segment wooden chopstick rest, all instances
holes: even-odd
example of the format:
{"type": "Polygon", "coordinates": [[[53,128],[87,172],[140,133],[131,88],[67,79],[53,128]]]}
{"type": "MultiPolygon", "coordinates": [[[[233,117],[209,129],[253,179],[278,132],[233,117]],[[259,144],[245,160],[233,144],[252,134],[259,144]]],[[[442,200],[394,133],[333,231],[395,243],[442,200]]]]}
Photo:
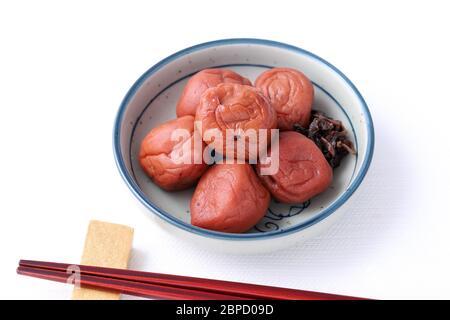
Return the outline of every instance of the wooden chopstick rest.
{"type": "MultiPolygon", "coordinates": [[[[81,263],[83,265],[124,269],[127,268],[132,246],[133,234],[133,228],[124,225],[92,220],[89,225],[84,247],[81,263]]],[[[72,300],[118,300],[121,293],[96,289],[75,287],[72,296],[72,300]]]]}

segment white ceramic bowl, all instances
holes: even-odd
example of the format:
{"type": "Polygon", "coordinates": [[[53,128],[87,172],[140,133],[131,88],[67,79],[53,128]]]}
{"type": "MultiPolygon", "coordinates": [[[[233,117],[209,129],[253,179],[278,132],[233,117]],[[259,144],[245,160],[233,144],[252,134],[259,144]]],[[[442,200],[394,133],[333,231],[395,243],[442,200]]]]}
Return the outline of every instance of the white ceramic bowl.
{"type": "Polygon", "coordinates": [[[200,44],[180,51],[164,59],[145,72],[135,83],[126,95],[119,109],[114,128],[114,152],[119,171],[132,192],[148,209],[151,213],[157,215],[162,225],[170,231],[215,248],[231,249],[232,251],[251,252],[281,248],[313,236],[325,228],[338,218],[342,210],[338,210],[359,186],[369,167],[372,157],[374,145],[374,130],[369,110],[363,98],[351,81],[339,70],[321,58],[305,50],[289,45],[272,41],[257,39],[226,39],[200,44]],[[140,143],[150,129],[167,120],[175,118],[176,103],[189,77],[203,69],[220,67],[231,69],[254,81],[261,72],[273,67],[290,67],[300,70],[308,76],[314,84],[315,96],[313,108],[321,110],[331,117],[341,120],[347,129],[350,139],[355,143],[357,156],[347,156],[339,167],[335,170],[332,186],[325,192],[305,204],[287,205],[272,202],[269,211],[255,228],[244,234],[233,234],[211,231],[190,225],[189,204],[194,188],[179,192],[166,192],[152,183],[139,166],[138,157],[140,143]]]}

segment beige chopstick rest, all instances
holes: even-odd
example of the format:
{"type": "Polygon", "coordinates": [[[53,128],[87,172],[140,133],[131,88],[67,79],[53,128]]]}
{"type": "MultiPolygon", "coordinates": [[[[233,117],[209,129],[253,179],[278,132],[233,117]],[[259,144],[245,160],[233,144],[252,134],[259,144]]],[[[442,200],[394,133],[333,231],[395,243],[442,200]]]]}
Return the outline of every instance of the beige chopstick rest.
{"type": "MultiPolygon", "coordinates": [[[[90,222],[85,242],[84,250],[81,261],[81,265],[87,265],[103,267],[119,268],[126,269],[131,252],[133,236],[133,228],[123,225],[97,221],[94,220],[90,222]]],[[[72,296],[72,300],[118,300],[120,297],[120,293],[113,292],[95,289],[75,287],[72,296]]]]}

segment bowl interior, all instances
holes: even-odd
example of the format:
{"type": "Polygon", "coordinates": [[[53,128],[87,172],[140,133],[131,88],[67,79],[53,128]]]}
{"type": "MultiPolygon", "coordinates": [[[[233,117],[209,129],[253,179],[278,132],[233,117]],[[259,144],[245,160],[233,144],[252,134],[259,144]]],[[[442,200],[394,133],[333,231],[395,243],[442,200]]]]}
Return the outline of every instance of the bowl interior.
{"type": "Polygon", "coordinates": [[[243,235],[221,234],[226,237],[258,237],[279,234],[304,227],[327,216],[341,205],[360,183],[370,162],[372,144],[370,116],[363,100],[352,84],[336,69],[321,59],[303,50],[286,45],[267,41],[242,39],[240,40],[225,40],[201,45],[184,50],[160,62],[142,76],[132,88],[126,97],[119,113],[115,135],[116,158],[123,176],[139,199],[160,216],[188,230],[208,234],[220,234],[191,226],[189,207],[194,188],[178,192],[166,192],[153,184],[140,167],[138,157],[141,142],[150,129],[167,120],[175,118],[176,104],[189,77],[204,68],[229,68],[254,81],[261,72],[273,67],[289,67],[301,70],[313,81],[315,91],[314,109],[324,111],[327,115],[342,121],[348,132],[349,137],[354,143],[357,150],[357,156],[348,155],[335,171],[332,186],[325,192],[305,203],[289,205],[272,202],[266,216],[252,229],[243,235]]]}

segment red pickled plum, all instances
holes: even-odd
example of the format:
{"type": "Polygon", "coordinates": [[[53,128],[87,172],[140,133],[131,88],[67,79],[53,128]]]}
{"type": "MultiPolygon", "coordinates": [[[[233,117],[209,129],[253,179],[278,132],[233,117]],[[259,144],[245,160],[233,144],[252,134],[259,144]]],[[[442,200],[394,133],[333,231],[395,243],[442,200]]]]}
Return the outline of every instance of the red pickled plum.
{"type": "Polygon", "coordinates": [[[196,115],[196,125],[201,124],[202,128],[203,139],[207,144],[216,143],[215,139],[208,140],[208,131],[213,131],[215,136],[221,136],[220,147],[214,146],[221,153],[226,155],[228,150],[234,150],[235,159],[237,156],[237,141],[245,142],[245,159],[256,158],[253,150],[259,150],[259,147],[266,148],[270,141],[271,129],[276,129],[276,112],[271,106],[267,98],[262,95],[260,91],[253,87],[245,85],[224,83],[209,89],[203,94],[196,115]],[[227,144],[226,134],[228,129],[237,132],[233,139],[227,144]],[[267,129],[267,139],[259,139],[259,129],[267,129]],[[255,133],[253,141],[249,138],[251,132],[255,133]]]}
{"type": "Polygon", "coordinates": [[[274,68],[261,74],[257,79],[254,86],[261,90],[266,97],[268,97],[273,107],[277,111],[278,125],[279,130],[293,130],[294,123],[299,123],[305,127],[309,124],[310,115],[314,96],[314,89],[309,79],[304,74],[297,70],[288,68],[274,68]]]}
{"type": "Polygon", "coordinates": [[[141,166],[152,181],[162,188],[169,191],[185,189],[192,186],[207,169],[207,164],[203,162],[202,154],[197,155],[195,152],[199,152],[204,149],[205,145],[201,140],[200,136],[196,137],[202,147],[201,150],[195,150],[194,135],[198,134],[194,129],[194,118],[191,116],[185,116],[164,123],[153,129],[149,132],[142,142],[139,157],[141,166]],[[172,133],[177,129],[185,129],[188,134],[179,140],[172,139],[172,133]]]}
{"type": "Polygon", "coordinates": [[[216,164],[207,171],[201,178],[197,186],[192,199],[190,207],[191,213],[191,223],[196,226],[207,229],[225,232],[236,233],[245,232],[254,226],[265,214],[269,206],[270,199],[270,195],[256,175],[252,167],[247,164],[216,164]]]}
{"type": "Polygon", "coordinates": [[[186,115],[190,115],[194,116],[202,94],[209,88],[214,87],[221,83],[235,83],[248,85],[252,85],[250,81],[233,71],[225,69],[204,69],[190,78],[184,89],[177,105],[176,112],[177,116],[180,117],[186,115]]]}
{"type": "MultiPolygon", "coordinates": [[[[315,143],[301,134],[293,131],[285,131],[280,133],[279,140],[279,169],[277,173],[273,175],[261,175],[261,168],[265,165],[258,163],[256,169],[263,183],[271,193],[274,198],[281,202],[290,203],[301,203],[321,193],[327,189],[331,183],[333,178],[333,171],[322,153],[315,143]]],[[[271,149],[268,153],[271,154],[271,149]]]]}

